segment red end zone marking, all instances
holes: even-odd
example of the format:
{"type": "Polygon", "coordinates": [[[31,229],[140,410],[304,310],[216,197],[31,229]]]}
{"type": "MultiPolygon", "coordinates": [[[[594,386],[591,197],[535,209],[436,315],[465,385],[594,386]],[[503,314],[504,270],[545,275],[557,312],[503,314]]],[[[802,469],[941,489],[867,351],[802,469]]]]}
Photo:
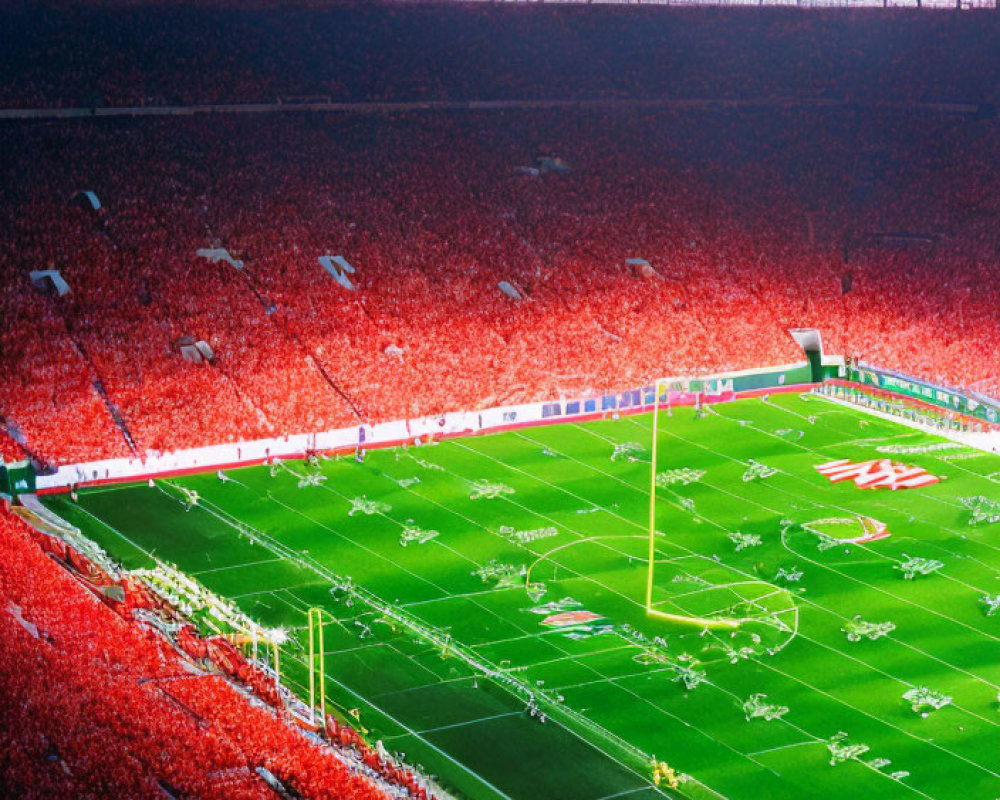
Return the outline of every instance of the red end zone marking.
{"type": "Polygon", "coordinates": [[[541,625],[556,627],[562,627],[574,625],[586,624],[602,618],[601,616],[592,612],[585,610],[575,610],[552,615],[541,621],[541,625]]]}
{"type": "Polygon", "coordinates": [[[818,465],[815,469],[834,483],[852,479],[856,486],[863,489],[874,488],[903,489],[920,487],[938,483],[940,478],[929,473],[923,468],[894,462],[889,459],[879,459],[856,463],[843,458],[818,465]]]}
{"type": "Polygon", "coordinates": [[[871,542],[890,537],[890,533],[886,530],[885,530],[868,535],[859,539],[852,540],[852,543],[862,544],[871,542]]]}

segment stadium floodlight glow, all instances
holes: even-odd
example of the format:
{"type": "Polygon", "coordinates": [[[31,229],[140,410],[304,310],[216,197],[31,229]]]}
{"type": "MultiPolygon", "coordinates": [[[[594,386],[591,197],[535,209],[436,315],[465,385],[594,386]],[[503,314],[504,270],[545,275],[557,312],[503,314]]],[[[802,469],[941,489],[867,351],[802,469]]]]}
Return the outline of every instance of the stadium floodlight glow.
{"type": "Polygon", "coordinates": [[[264,631],[264,636],[271,644],[279,646],[285,644],[288,640],[288,634],[287,630],[281,627],[270,629],[264,631]]]}

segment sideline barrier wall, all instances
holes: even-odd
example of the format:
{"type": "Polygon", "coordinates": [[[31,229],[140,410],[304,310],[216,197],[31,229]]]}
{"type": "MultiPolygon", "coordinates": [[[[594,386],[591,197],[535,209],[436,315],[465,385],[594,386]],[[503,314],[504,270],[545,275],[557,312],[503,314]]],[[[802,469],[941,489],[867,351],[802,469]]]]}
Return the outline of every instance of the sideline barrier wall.
{"type": "Polygon", "coordinates": [[[955,410],[948,405],[936,403],[912,394],[883,389],[855,381],[834,379],[826,381],[824,385],[857,392],[859,395],[870,398],[873,402],[897,402],[911,411],[923,410],[940,414],[942,419],[948,419],[955,423],[968,426],[970,430],[981,430],[1000,431],[1000,426],[985,419],[955,410]]]}
{"type": "MultiPolygon", "coordinates": [[[[386,447],[406,443],[502,431],[523,426],[595,419],[610,414],[632,414],[653,410],[653,385],[614,393],[490,408],[479,411],[451,412],[438,416],[357,426],[328,431],[233,443],[169,452],[147,451],[145,458],[119,458],[59,466],[54,473],[37,475],[37,492],[41,494],[67,490],[70,486],[132,481],[199,471],[257,465],[278,458],[301,458],[310,452],[344,452],[358,448],[386,447]]],[[[810,371],[807,361],[773,367],[720,374],[699,378],[671,378],[659,380],[661,405],[677,406],[723,402],[768,391],[801,391],[809,388],[810,371]]]]}
{"type": "Polygon", "coordinates": [[[847,366],[845,378],[848,381],[892,393],[898,396],[912,399],[993,425],[1000,423],[1000,402],[991,398],[942,387],[891,370],[860,363],[847,366]]]}

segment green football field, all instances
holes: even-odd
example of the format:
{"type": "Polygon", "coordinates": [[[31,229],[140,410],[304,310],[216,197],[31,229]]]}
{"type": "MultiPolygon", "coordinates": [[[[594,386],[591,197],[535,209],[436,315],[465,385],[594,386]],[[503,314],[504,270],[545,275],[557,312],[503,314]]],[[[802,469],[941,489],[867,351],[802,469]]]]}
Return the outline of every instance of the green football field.
{"type": "Polygon", "coordinates": [[[531,428],[416,447],[370,451],[362,464],[349,456],[310,466],[301,461],[201,475],[84,491],[75,504],[64,494],[44,501],[130,569],[169,561],[262,623],[292,632],[282,652],[285,678],[305,694],[306,609],[320,605],[335,618],[325,629],[327,692],[340,713],[356,709],[368,736],[438,776],[456,795],[485,800],[641,800],[677,794],[652,786],[651,756],[694,778],[680,792],[694,798],[917,798],[992,800],[1000,795],[1000,609],[993,615],[984,598],[1000,595],[1000,522],[1000,458],[842,407],[820,396],[785,395],[718,405],[700,419],[691,407],[660,415],[653,605],[657,612],[710,621],[685,624],[646,613],[652,416],[531,428]],[[944,478],[936,485],[896,492],[831,483],[814,466],[835,459],[862,461],[889,457],[944,478]],[[923,686],[950,704],[914,710],[903,694],[923,686]],[[869,531],[875,520],[892,535],[866,544],[844,543],[869,531]],[[914,557],[927,559],[929,574],[906,575],[901,566],[914,557]],[[186,510],[184,488],[198,491],[198,505],[186,510]]]}

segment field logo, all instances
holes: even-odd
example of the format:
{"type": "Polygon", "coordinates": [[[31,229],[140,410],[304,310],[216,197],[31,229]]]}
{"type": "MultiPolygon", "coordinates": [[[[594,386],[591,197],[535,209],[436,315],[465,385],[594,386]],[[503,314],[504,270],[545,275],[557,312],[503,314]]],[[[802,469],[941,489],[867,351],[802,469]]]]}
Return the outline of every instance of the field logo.
{"type": "Polygon", "coordinates": [[[858,488],[866,489],[873,488],[904,489],[921,487],[938,483],[940,478],[919,467],[906,465],[886,459],[880,459],[857,463],[844,459],[824,463],[815,467],[818,472],[827,477],[833,484],[852,479],[858,488]]]}
{"type": "Polygon", "coordinates": [[[579,609],[555,614],[550,616],[542,620],[541,624],[546,626],[559,628],[578,625],[586,625],[603,618],[601,616],[592,612],[582,609],[579,609]]]}
{"type": "Polygon", "coordinates": [[[803,529],[820,537],[820,551],[842,544],[863,544],[889,537],[890,534],[885,523],[871,517],[857,515],[853,517],[837,517],[814,520],[810,522],[801,524],[803,529]]]}

